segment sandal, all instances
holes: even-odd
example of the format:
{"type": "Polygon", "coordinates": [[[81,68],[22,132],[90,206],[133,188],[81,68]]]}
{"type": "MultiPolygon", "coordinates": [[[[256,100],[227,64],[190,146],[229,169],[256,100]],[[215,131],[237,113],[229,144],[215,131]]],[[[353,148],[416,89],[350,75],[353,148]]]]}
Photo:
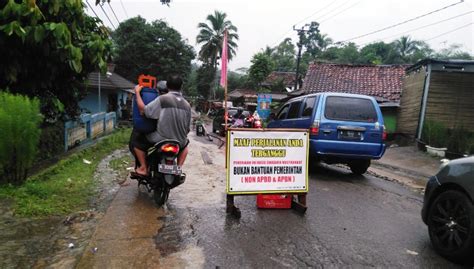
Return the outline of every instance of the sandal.
{"type": "Polygon", "coordinates": [[[149,177],[146,175],[140,174],[136,172],[130,172],[130,178],[133,179],[146,179],[149,177]]]}

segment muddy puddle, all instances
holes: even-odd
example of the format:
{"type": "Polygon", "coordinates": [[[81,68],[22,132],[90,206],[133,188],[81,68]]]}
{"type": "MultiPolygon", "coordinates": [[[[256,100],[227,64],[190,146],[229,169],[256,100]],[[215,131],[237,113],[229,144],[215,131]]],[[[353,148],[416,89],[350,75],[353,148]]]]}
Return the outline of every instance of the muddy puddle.
{"type": "Polygon", "coordinates": [[[123,173],[115,172],[109,165],[110,161],[129,155],[128,150],[124,149],[114,152],[101,161],[94,176],[98,183],[98,194],[91,200],[90,210],[74,213],[68,216],[33,219],[19,218],[13,215],[8,202],[0,203],[0,268],[72,268],[81,256],[100,219],[103,215],[107,207],[120,187],[119,183],[123,181],[123,173]]]}

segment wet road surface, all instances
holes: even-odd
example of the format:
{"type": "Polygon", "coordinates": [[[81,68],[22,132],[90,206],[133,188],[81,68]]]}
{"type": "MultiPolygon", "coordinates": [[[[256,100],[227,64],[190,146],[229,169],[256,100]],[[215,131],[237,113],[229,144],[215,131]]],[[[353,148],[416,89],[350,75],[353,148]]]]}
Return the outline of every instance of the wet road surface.
{"type": "Polygon", "coordinates": [[[192,134],[189,154],[184,169],[188,176],[186,183],[171,191],[167,206],[161,209],[155,207],[152,199],[143,191],[138,191],[135,182],[128,186],[122,187],[95,233],[88,248],[99,247],[97,252],[86,251],[77,268],[102,268],[106,265],[112,265],[116,268],[277,268],[370,266],[381,267],[413,268],[428,267],[456,268],[456,266],[435,254],[430,245],[426,226],[421,221],[420,213],[422,202],[421,195],[401,185],[370,176],[353,176],[348,169],[324,165],[318,166],[310,174],[310,189],[308,197],[308,211],[302,216],[291,210],[260,210],[256,208],[255,196],[239,196],[235,200],[243,215],[239,220],[225,214],[225,192],[224,149],[219,149],[216,141],[212,142],[192,134]]]}
{"type": "MultiPolygon", "coordinates": [[[[204,268],[235,268],[239,267],[252,268],[262,267],[267,268],[297,267],[356,266],[401,267],[407,268],[420,267],[455,267],[455,265],[438,256],[431,248],[426,226],[421,220],[422,195],[398,184],[370,176],[353,176],[348,169],[324,165],[319,165],[310,174],[310,191],[308,197],[308,210],[304,217],[291,210],[262,210],[256,208],[255,196],[236,196],[236,204],[243,211],[241,220],[226,216],[224,205],[224,170],[217,176],[209,178],[219,189],[220,199],[216,198],[213,204],[210,198],[204,206],[199,204],[211,194],[199,193],[199,188],[193,188],[190,181],[199,180],[191,176],[185,186],[170,198],[168,209],[173,215],[172,220],[173,226],[182,224],[179,229],[185,234],[189,244],[202,250],[205,257],[204,268]]],[[[220,163],[223,168],[224,158],[223,152],[209,154],[215,163],[220,163]]],[[[206,165],[202,161],[200,170],[205,170],[206,165]]],[[[199,137],[197,143],[205,141],[199,137]]]]}

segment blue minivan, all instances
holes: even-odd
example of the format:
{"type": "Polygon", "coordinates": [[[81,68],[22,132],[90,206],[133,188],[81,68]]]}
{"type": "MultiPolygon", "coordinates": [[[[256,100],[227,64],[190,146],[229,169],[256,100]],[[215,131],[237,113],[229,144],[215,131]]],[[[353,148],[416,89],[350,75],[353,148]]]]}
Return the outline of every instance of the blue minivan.
{"type": "Polygon", "coordinates": [[[339,93],[318,93],[293,98],[280,107],[273,120],[268,123],[267,128],[289,128],[308,129],[310,134],[310,157],[318,161],[322,161],[329,164],[340,163],[347,164],[354,174],[362,174],[366,172],[372,159],[380,159],[385,151],[386,132],[382,114],[378,105],[373,97],[362,95],[339,93]]]}

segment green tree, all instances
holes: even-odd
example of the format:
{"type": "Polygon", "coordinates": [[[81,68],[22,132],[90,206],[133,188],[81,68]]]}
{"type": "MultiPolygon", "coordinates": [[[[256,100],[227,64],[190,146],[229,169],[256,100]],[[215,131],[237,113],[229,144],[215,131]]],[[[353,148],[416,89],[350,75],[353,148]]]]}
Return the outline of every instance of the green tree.
{"type": "Polygon", "coordinates": [[[337,57],[336,62],[339,63],[346,63],[344,64],[350,63],[358,63],[359,56],[359,52],[357,49],[357,44],[351,42],[340,48],[339,49],[337,53],[337,57]]]}
{"type": "MultiPolygon", "coordinates": [[[[273,49],[273,53],[271,55],[271,60],[273,61],[275,70],[278,71],[294,71],[296,67],[296,47],[292,42],[291,38],[285,38],[280,44],[273,49]]],[[[269,52],[265,52],[266,55],[269,52]]]]}
{"type": "Polygon", "coordinates": [[[332,44],[333,40],[325,34],[321,34],[319,28],[319,24],[316,22],[311,22],[308,31],[303,34],[302,39],[302,44],[305,49],[305,53],[309,54],[314,58],[321,54],[321,52],[325,50],[328,46],[332,44]]]}
{"type": "Polygon", "coordinates": [[[458,44],[452,44],[446,48],[444,48],[434,54],[434,57],[438,59],[444,59],[442,60],[453,59],[459,59],[470,60],[474,59],[474,55],[471,55],[469,52],[462,50],[462,45],[458,44]]]}
{"type": "Polygon", "coordinates": [[[256,86],[260,86],[260,85],[268,76],[272,71],[274,66],[272,61],[269,56],[268,56],[263,52],[261,52],[254,55],[251,61],[251,65],[249,71],[249,79],[255,87],[256,86]]]}
{"type": "Polygon", "coordinates": [[[46,121],[55,121],[64,110],[71,116],[78,115],[78,101],[85,95],[86,90],[83,84],[89,73],[98,69],[105,72],[106,64],[111,52],[111,43],[106,29],[99,26],[100,21],[85,14],[82,1],[59,1],[39,0],[35,1],[27,0],[20,1],[0,0],[0,49],[2,53],[0,68],[0,89],[8,89],[14,93],[20,93],[38,97],[41,102],[41,111],[46,117],[46,121]]]}
{"type": "Polygon", "coordinates": [[[266,46],[266,47],[263,51],[264,54],[270,57],[272,57],[273,54],[275,50],[275,48],[272,48],[268,46],[266,46]]]}
{"type": "Polygon", "coordinates": [[[394,47],[396,51],[404,62],[408,62],[409,57],[420,50],[419,46],[422,45],[420,41],[413,40],[408,36],[403,36],[393,42],[394,47]]]}
{"type": "Polygon", "coordinates": [[[185,95],[192,96],[198,96],[197,87],[197,73],[199,66],[196,64],[192,64],[191,66],[191,70],[188,75],[183,86],[183,92],[185,95]]]}
{"type": "Polygon", "coordinates": [[[196,39],[197,43],[202,45],[202,46],[199,52],[199,59],[205,63],[212,66],[216,70],[218,57],[220,58],[222,50],[222,46],[224,35],[224,31],[228,30],[228,56],[229,60],[235,56],[237,47],[236,40],[240,39],[237,33],[237,27],[234,26],[230,20],[227,20],[227,14],[216,10],[213,14],[211,14],[206,17],[207,23],[198,23],[199,33],[196,39]]]}
{"type": "Polygon", "coordinates": [[[202,66],[198,68],[197,73],[197,77],[196,86],[198,94],[203,97],[207,99],[211,97],[211,87],[213,86],[213,82],[215,78],[215,72],[214,67],[207,64],[203,64],[202,66]]]}
{"type": "Polygon", "coordinates": [[[418,50],[414,51],[413,53],[409,55],[405,62],[407,63],[411,63],[413,64],[423,59],[428,58],[433,56],[434,51],[426,42],[422,41],[418,41],[418,50]]]}
{"type": "Polygon", "coordinates": [[[117,65],[116,72],[122,75],[126,78],[135,82],[140,74],[148,74],[156,76],[160,79],[164,79],[171,74],[178,74],[186,79],[191,69],[191,62],[195,57],[195,53],[193,49],[182,37],[180,33],[171,27],[165,21],[157,20],[148,24],[144,18],[138,16],[122,22],[112,36],[116,47],[116,52],[117,56],[115,62],[117,65]]]}
{"type": "Polygon", "coordinates": [[[377,43],[372,43],[365,46],[360,50],[360,55],[358,63],[367,64],[394,64],[403,63],[399,56],[394,45],[393,44],[389,44],[382,42],[375,42],[377,43]]]}
{"type": "Polygon", "coordinates": [[[228,71],[228,87],[229,91],[236,89],[240,89],[248,87],[247,86],[248,80],[248,76],[244,74],[238,74],[240,73],[230,71],[229,73],[228,71]]]}
{"type": "Polygon", "coordinates": [[[427,43],[423,41],[411,39],[409,36],[403,36],[398,39],[392,42],[392,44],[402,63],[408,63],[413,64],[420,60],[432,56],[433,51],[427,43]]]}

